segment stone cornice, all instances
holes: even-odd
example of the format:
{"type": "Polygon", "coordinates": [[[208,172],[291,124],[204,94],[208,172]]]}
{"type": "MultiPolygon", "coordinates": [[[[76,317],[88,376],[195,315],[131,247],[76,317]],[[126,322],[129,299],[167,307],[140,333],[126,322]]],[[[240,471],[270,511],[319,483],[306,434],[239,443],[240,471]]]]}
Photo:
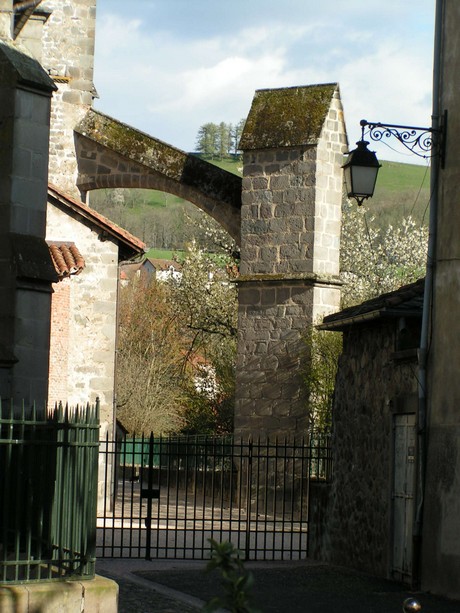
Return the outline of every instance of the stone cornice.
{"type": "Polygon", "coordinates": [[[338,275],[322,275],[315,273],[276,273],[272,274],[266,273],[239,275],[233,282],[245,284],[281,285],[285,284],[312,285],[322,285],[340,288],[343,284],[338,275]]]}

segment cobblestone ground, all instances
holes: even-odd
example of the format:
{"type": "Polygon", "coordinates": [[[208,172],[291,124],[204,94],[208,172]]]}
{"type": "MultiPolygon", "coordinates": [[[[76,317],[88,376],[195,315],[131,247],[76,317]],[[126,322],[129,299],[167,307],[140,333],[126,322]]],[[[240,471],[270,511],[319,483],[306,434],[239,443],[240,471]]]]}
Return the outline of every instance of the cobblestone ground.
{"type": "Polygon", "coordinates": [[[151,587],[144,586],[139,583],[126,578],[123,580],[116,576],[111,576],[107,573],[103,573],[108,577],[113,579],[119,584],[119,604],[118,613],[194,613],[202,607],[200,606],[193,606],[184,602],[160,593],[151,587]]]}

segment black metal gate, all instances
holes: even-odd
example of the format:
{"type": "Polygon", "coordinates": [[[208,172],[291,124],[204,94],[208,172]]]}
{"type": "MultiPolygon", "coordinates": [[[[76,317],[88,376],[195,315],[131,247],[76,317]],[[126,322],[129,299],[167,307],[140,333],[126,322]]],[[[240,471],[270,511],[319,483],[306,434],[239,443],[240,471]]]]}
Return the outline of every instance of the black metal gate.
{"type": "Polygon", "coordinates": [[[265,560],[302,559],[308,554],[308,502],[310,479],[328,480],[332,470],[328,436],[299,441],[238,441],[230,437],[151,437],[125,438],[115,442],[107,440],[101,443],[101,453],[105,454],[105,490],[98,519],[97,557],[203,559],[209,557],[209,539],[231,542],[245,553],[245,559],[265,560]]]}

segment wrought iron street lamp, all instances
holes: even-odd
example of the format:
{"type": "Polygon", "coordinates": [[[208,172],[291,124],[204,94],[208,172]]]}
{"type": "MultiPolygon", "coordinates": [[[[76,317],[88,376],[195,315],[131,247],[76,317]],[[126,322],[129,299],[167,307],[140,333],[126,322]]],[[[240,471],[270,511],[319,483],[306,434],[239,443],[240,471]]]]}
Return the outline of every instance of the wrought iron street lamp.
{"type": "Polygon", "coordinates": [[[366,127],[368,129],[367,136],[374,141],[382,141],[387,138],[394,137],[406,148],[412,153],[423,158],[430,158],[439,154],[441,168],[444,164],[444,145],[445,141],[444,134],[447,116],[445,112],[440,128],[429,128],[391,124],[383,124],[379,122],[369,122],[365,119],[360,122],[362,133],[361,140],[357,142],[357,148],[350,152],[347,161],[343,166],[348,198],[354,198],[360,206],[365,199],[373,196],[378,171],[381,165],[378,161],[376,154],[367,148],[369,142],[364,139],[366,127]]]}
{"type": "Polygon", "coordinates": [[[343,166],[348,197],[355,198],[360,206],[366,198],[373,197],[378,171],[381,166],[375,153],[367,149],[368,142],[362,139],[356,143],[358,147],[350,152],[347,162],[343,166]]]}

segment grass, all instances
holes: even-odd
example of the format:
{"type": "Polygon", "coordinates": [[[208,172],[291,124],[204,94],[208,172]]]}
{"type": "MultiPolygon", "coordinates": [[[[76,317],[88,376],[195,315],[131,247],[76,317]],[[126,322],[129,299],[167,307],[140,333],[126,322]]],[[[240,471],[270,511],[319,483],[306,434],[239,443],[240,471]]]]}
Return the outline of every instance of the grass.
{"type": "Polygon", "coordinates": [[[430,192],[430,175],[429,168],[417,165],[383,161],[378,177],[374,197],[365,204],[375,215],[377,223],[383,226],[390,224],[395,225],[404,217],[410,215],[415,218],[417,222],[426,224],[428,220],[428,212],[430,192]]]}
{"type": "Polygon", "coordinates": [[[174,256],[178,252],[175,250],[159,249],[155,248],[151,248],[145,253],[146,257],[154,259],[158,259],[173,260],[174,256]]]}
{"type": "Polygon", "coordinates": [[[405,164],[388,161],[383,161],[378,177],[378,189],[385,191],[404,191],[409,189],[417,190],[422,187],[428,187],[429,179],[429,168],[425,166],[410,164],[405,164]]]}

